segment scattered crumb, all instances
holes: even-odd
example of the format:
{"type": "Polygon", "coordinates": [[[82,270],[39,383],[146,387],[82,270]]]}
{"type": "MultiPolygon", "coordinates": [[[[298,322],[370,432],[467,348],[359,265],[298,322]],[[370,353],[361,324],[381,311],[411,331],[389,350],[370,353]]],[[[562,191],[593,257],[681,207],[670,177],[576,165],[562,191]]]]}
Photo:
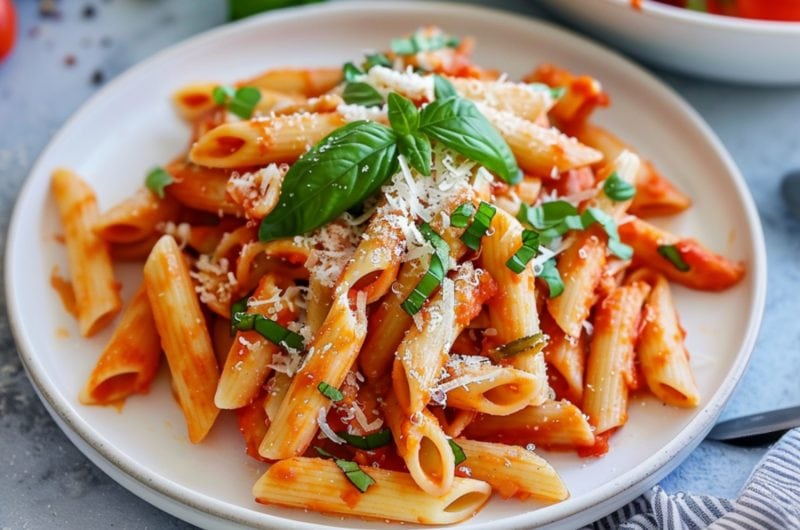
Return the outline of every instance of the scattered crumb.
{"type": "Polygon", "coordinates": [[[91,4],[86,4],[83,8],[81,12],[81,14],[84,19],[91,19],[95,17],[96,13],[96,8],[91,4]]]}
{"type": "Polygon", "coordinates": [[[76,57],[72,54],[69,54],[64,57],[64,63],[67,67],[71,67],[75,65],[77,61],[76,57]]]}
{"type": "Polygon", "coordinates": [[[100,85],[104,82],[105,78],[103,71],[99,69],[96,69],[92,74],[91,79],[91,83],[96,86],[100,85]]]}

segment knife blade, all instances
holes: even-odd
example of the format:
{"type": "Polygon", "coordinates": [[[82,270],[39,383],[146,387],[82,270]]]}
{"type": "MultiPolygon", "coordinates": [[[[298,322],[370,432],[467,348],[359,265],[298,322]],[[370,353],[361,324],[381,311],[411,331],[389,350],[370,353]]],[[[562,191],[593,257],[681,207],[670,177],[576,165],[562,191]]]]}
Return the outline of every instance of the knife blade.
{"type": "Polygon", "coordinates": [[[776,441],[787,431],[796,427],[800,427],[800,406],[770,411],[737,418],[718,423],[707,435],[707,439],[748,446],[762,445],[776,441]]]}

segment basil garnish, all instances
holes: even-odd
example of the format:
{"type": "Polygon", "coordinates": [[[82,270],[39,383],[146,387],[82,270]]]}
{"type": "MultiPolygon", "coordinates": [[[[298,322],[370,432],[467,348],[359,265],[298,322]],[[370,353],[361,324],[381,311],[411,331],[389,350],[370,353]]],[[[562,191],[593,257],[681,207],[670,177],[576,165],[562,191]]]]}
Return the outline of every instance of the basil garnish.
{"type": "Polygon", "coordinates": [[[392,52],[398,55],[413,55],[420,52],[433,51],[443,48],[448,47],[454,48],[459,46],[460,42],[458,38],[452,37],[442,34],[437,34],[429,36],[425,35],[418,30],[415,34],[408,38],[400,38],[392,39],[391,44],[392,52]]]}
{"type": "Polygon", "coordinates": [[[542,270],[538,277],[545,281],[547,283],[549,291],[549,298],[555,298],[562,294],[565,287],[556,263],[556,258],[552,258],[543,264],[542,270]]]}
{"type": "Polygon", "coordinates": [[[682,272],[687,272],[690,270],[690,266],[684,260],[680,252],[675,245],[659,245],[657,248],[657,252],[664,258],[668,260],[676,269],[682,272]]]}
{"type": "Polygon", "coordinates": [[[259,238],[264,241],[307,233],[329,222],[345,211],[372,195],[395,172],[397,165],[397,135],[390,129],[377,123],[366,121],[356,121],[340,128],[329,135],[301,157],[285,175],[278,204],[269,215],[262,220],[259,231],[259,238]]]}
{"type": "Polygon", "coordinates": [[[366,107],[381,106],[384,102],[383,98],[379,92],[369,84],[362,82],[349,82],[345,87],[342,96],[346,104],[362,105],[366,107]]]}
{"type": "Polygon", "coordinates": [[[375,480],[362,470],[359,465],[355,462],[335,457],[320,447],[313,447],[321,457],[333,459],[335,464],[341,469],[345,476],[360,492],[365,493],[370,486],[375,483],[375,480]]]}
{"type": "Polygon", "coordinates": [[[506,182],[513,184],[521,181],[522,175],[513,154],[505,141],[471,101],[457,97],[450,97],[443,99],[436,99],[421,111],[419,130],[431,138],[440,142],[451,149],[479,163],[502,178],[506,182]]]}
{"type": "Polygon", "coordinates": [[[247,86],[236,89],[227,85],[215,86],[212,92],[212,99],[219,105],[225,105],[230,112],[243,119],[249,119],[252,115],[255,108],[261,98],[261,92],[256,88],[247,86]]]}
{"type": "Polygon", "coordinates": [[[436,99],[445,99],[458,96],[457,92],[451,82],[445,78],[439,75],[434,75],[434,94],[436,99]]]}
{"type": "Polygon", "coordinates": [[[320,382],[317,388],[320,393],[329,399],[334,402],[338,402],[344,400],[344,395],[340,390],[333,386],[323,381],[324,382],[320,382]]]}
{"type": "Polygon", "coordinates": [[[431,144],[429,139],[425,136],[418,133],[398,136],[398,145],[399,153],[407,159],[410,165],[416,169],[421,174],[425,176],[430,176],[431,172],[431,144]]]}
{"type": "Polygon", "coordinates": [[[383,429],[383,430],[362,436],[349,434],[347,431],[336,432],[337,436],[343,439],[349,444],[357,448],[364,450],[372,450],[387,445],[392,442],[392,435],[390,429],[383,429]]]}
{"type": "Polygon", "coordinates": [[[455,463],[456,466],[464,462],[467,458],[463,450],[456,442],[449,438],[448,442],[454,455],[455,463]]]}
{"type": "Polygon", "coordinates": [[[613,200],[618,202],[625,201],[634,197],[636,193],[636,187],[619,177],[619,176],[615,170],[605,179],[603,186],[603,190],[606,196],[613,200]]]}
{"type": "Polygon", "coordinates": [[[147,175],[145,179],[145,186],[152,192],[162,199],[165,197],[165,188],[174,182],[173,176],[161,167],[154,167],[147,175]]]}

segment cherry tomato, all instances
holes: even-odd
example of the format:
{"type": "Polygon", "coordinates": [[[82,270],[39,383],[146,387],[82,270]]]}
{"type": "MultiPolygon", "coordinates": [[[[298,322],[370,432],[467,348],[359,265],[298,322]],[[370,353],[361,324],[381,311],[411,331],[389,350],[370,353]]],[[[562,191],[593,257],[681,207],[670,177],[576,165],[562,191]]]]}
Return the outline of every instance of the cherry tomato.
{"type": "Polygon", "coordinates": [[[0,60],[4,59],[11,51],[13,47],[16,34],[16,20],[15,11],[11,0],[0,0],[0,60]]]}

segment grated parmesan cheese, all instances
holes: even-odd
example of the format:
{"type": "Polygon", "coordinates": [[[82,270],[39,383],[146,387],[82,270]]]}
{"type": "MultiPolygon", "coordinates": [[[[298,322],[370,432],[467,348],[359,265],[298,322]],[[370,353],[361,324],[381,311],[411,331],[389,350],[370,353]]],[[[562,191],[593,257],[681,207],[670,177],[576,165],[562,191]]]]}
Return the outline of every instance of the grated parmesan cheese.
{"type": "Polygon", "coordinates": [[[346,441],[338,436],[330,427],[327,422],[327,412],[325,407],[320,407],[317,417],[317,422],[319,427],[321,431],[328,439],[337,444],[341,445],[346,443],[346,441]]]}

